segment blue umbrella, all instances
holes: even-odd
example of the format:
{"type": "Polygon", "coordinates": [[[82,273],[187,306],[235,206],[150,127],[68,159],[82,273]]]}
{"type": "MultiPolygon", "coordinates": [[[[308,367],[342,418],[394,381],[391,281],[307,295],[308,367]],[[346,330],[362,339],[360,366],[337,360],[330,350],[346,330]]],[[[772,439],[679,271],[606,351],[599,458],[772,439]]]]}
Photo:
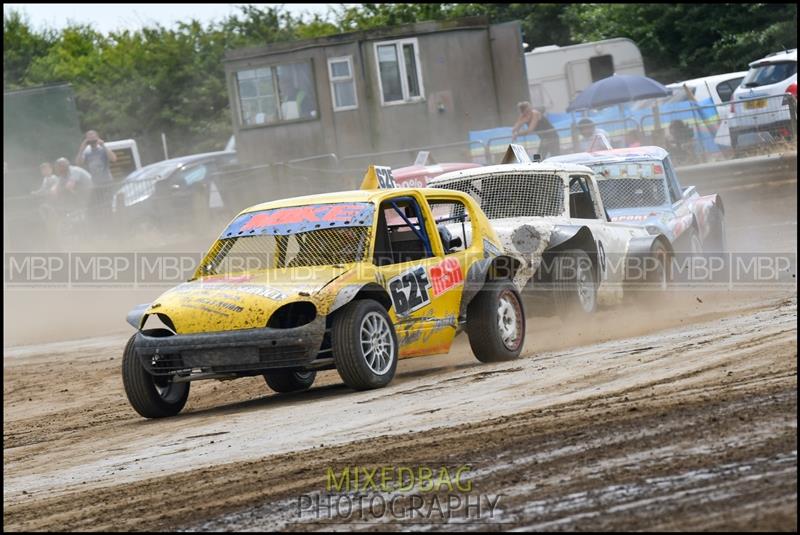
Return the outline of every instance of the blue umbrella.
{"type": "Polygon", "coordinates": [[[634,75],[614,75],[593,83],[581,92],[567,108],[567,112],[592,108],[599,108],[638,100],[668,96],[672,93],[663,85],[658,82],[647,77],[634,75]]]}

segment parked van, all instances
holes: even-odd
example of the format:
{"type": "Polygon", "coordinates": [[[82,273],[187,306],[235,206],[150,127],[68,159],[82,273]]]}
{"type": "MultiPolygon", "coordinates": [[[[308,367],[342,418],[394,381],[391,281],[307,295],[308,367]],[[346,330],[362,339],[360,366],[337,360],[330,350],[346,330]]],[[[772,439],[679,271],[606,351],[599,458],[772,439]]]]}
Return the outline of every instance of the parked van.
{"type": "Polygon", "coordinates": [[[625,37],[562,47],[552,45],[536,48],[525,54],[525,59],[530,95],[530,101],[534,107],[544,107],[547,113],[563,113],[578,93],[596,81],[610,76],[614,74],[645,75],[644,65],[641,53],[634,42],[625,37]]]}
{"type": "Polygon", "coordinates": [[[123,139],[125,140],[109,141],[104,144],[116,154],[116,161],[110,164],[113,180],[118,181],[122,180],[134,171],[142,168],[141,164],[140,157],[136,141],[132,139],[123,139]]]}

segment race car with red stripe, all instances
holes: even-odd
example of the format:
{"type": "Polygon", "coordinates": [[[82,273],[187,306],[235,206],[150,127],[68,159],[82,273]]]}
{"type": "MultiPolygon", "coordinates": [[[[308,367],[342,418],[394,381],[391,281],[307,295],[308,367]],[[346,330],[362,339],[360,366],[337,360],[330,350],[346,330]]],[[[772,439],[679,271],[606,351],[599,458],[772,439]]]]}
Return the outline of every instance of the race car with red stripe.
{"type": "Polygon", "coordinates": [[[438,163],[433,160],[428,151],[419,152],[413,165],[393,169],[392,172],[396,183],[398,187],[405,187],[422,188],[427,187],[428,181],[442,174],[454,171],[479,167],[481,164],[470,162],[458,162],[438,163]]]}
{"type": "Polygon", "coordinates": [[[718,194],[700,195],[695,186],[682,187],[666,150],[655,146],[645,146],[566,155],[549,158],[545,162],[586,165],[595,172],[602,201],[612,221],[643,225],[651,234],[662,234],[667,237],[675,250],[693,253],[726,251],[724,204],[718,194]]]}

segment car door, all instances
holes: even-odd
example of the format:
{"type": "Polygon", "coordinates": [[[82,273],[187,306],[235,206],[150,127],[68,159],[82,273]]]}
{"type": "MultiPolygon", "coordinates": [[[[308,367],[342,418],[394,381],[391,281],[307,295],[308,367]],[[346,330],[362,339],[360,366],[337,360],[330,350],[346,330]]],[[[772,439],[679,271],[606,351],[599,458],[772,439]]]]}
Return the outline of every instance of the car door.
{"type": "Polygon", "coordinates": [[[622,297],[622,284],[624,275],[623,264],[630,240],[637,234],[641,234],[644,230],[625,223],[608,222],[595,179],[588,175],[570,175],[570,198],[577,192],[583,192],[586,202],[576,210],[576,203],[570,201],[570,217],[574,222],[586,225],[592,232],[597,250],[598,282],[598,302],[605,304],[617,303],[622,297]]]}
{"type": "Polygon", "coordinates": [[[448,352],[456,331],[460,292],[463,287],[463,273],[461,261],[451,255],[445,255],[428,205],[421,195],[405,192],[383,200],[379,207],[375,230],[376,234],[373,257],[380,280],[392,300],[390,315],[396,328],[402,358],[448,352]]]}

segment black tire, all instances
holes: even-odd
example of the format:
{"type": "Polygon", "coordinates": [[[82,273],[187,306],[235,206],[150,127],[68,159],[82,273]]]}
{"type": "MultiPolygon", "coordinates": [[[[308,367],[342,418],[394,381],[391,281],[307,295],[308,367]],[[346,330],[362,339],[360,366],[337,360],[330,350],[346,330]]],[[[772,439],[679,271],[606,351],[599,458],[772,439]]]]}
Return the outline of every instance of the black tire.
{"type": "Polygon", "coordinates": [[[185,405],[189,394],[190,383],[173,383],[169,378],[150,375],[143,366],[139,358],[135,353],[133,347],[134,336],[130,338],[126,345],[123,356],[122,369],[123,384],[128,400],[137,413],[146,418],[159,418],[177,415],[185,405]]]}
{"type": "Polygon", "coordinates": [[[704,243],[704,252],[711,253],[723,253],[727,252],[727,246],[725,222],[724,214],[719,208],[715,208],[708,214],[708,219],[711,229],[704,243]]]}
{"type": "Polygon", "coordinates": [[[597,285],[591,260],[587,253],[581,250],[564,250],[552,258],[552,279],[554,306],[559,316],[564,319],[576,316],[589,316],[597,310],[597,285]]]}
{"type": "Polygon", "coordinates": [[[290,393],[306,391],[312,386],[316,376],[316,371],[310,370],[289,369],[287,370],[276,370],[265,373],[264,377],[269,388],[278,393],[290,393]]]}
{"type": "Polygon", "coordinates": [[[379,388],[387,385],[395,375],[399,353],[399,346],[394,326],[387,312],[381,304],[371,299],[359,299],[348,304],[338,311],[333,318],[331,334],[333,355],[337,371],[346,385],[357,390],[365,390],[379,388]],[[367,341],[362,342],[362,331],[369,332],[373,325],[382,332],[373,342],[367,341]],[[372,365],[369,361],[371,355],[373,359],[372,365]]]}
{"type": "Polygon", "coordinates": [[[657,263],[654,270],[648,270],[646,279],[649,286],[658,292],[662,292],[666,290],[670,281],[669,265],[671,256],[667,247],[658,239],[652,246],[650,256],[656,260],[657,263]]]}
{"type": "Polygon", "coordinates": [[[518,290],[509,279],[488,281],[469,304],[467,310],[466,329],[470,345],[475,356],[480,361],[486,363],[508,361],[518,358],[524,345],[526,322],[523,304],[518,290]],[[506,327],[500,327],[501,320],[506,327]],[[514,338],[508,338],[515,334],[514,338]]]}

